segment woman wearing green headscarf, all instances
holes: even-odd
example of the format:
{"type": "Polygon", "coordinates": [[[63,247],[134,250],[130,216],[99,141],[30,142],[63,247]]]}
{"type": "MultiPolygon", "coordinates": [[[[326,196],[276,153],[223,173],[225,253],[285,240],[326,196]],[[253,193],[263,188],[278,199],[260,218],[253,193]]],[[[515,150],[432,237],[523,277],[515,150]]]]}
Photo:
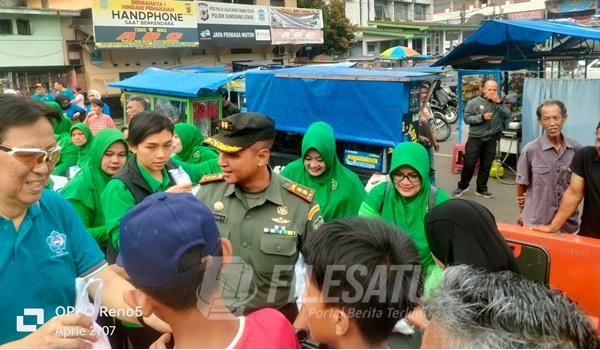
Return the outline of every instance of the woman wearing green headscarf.
{"type": "Polygon", "coordinates": [[[84,168],[84,164],[88,161],[89,157],[89,152],[90,146],[92,142],[93,136],[92,132],[88,125],[84,123],[75,123],[70,129],[70,134],[72,143],[79,149],[78,155],[77,166],[80,168],[84,168]]]}
{"type": "Polygon", "coordinates": [[[302,142],[302,158],[296,160],[287,165],[281,173],[282,176],[315,190],[315,197],[320,206],[321,213],[325,221],[356,215],[366,193],[360,180],[356,174],[343,166],[337,158],[334,131],[330,125],[324,122],[315,122],[307,129],[302,142]]]}
{"type": "Polygon", "coordinates": [[[175,124],[174,131],[174,161],[182,161],[191,164],[197,164],[210,159],[216,159],[218,156],[218,152],[212,148],[203,145],[204,139],[205,139],[201,132],[195,125],[191,124],[179,123],[180,124],[175,124]]]}
{"type": "Polygon", "coordinates": [[[426,275],[430,274],[431,269],[436,267],[431,255],[424,229],[424,220],[430,206],[435,206],[449,199],[448,195],[444,190],[431,186],[429,179],[429,158],[426,149],[418,143],[405,142],[397,146],[393,151],[390,172],[390,181],[382,183],[376,186],[368,193],[359,210],[359,216],[378,217],[399,227],[412,238],[417,247],[422,265],[426,275]]]}
{"type": "Polygon", "coordinates": [[[55,102],[47,102],[46,104],[59,112],[63,118],[54,125],[55,138],[61,149],[60,161],[57,163],[53,172],[53,175],[66,176],[69,168],[77,164],[78,154],[78,148],[72,143],[70,134],[71,122],[65,115],[63,109],[55,102]]]}
{"type": "Polygon", "coordinates": [[[101,248],[105,250],[108,239],[108,232],[104,225],[104,216],[101,211],[100,196],[111,176],[117,173],[124,165],[127,159],[127,144],[124,136],[120,131],[113,129],[103,129],[96,134],[89,147],[89,163],[61,190],[61,194],[68,200],[76,210],[85,226],[101,248]]]}

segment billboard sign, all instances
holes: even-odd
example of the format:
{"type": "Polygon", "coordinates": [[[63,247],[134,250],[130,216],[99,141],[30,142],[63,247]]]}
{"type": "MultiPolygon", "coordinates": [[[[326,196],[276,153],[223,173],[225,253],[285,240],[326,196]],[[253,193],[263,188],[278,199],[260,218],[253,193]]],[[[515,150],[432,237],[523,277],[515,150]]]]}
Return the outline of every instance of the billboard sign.
{"type": "Polygon", "coordinates": [[[198,47],[198,35],[196,21],[196,8],[193,2],[185,2],[170,0],[157,1],[135,0],[92,0],[92,13],[95,43],[98,48],[158,48],[181,47],[198,47]]]}
{"type": "Polygon", "coordinates": [[[319,29],[306,29],[284,28],[271,28],[271,40],[273,45],[290,44],[323,44],[323,32],[319,29]]]}
{"type": "Polygon", "coordinates": [[[323,29],[323,20],[322,11],[319,9],[297,8],[275,7],[270,7],[271,23],[271,27],[276,28],[286,28],[309,29],[323,29]]]}
{"type": "Polygon", "coordinates": [[[269,8],[266,6],[257,6],[236,4],[209,2],[203,1],[197,3],[197,27],[199,38],[201,45],[217,46],[254,45],[269,45],[271,42],[271,36],[269,28],[269,8]]]}

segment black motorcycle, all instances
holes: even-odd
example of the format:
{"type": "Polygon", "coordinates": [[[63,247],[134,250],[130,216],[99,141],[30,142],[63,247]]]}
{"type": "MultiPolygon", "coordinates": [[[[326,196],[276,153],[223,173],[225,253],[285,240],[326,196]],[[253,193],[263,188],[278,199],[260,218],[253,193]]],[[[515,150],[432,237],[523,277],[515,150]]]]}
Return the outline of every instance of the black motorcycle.
{"type": "Polygon", "coordinates": [[[457,108],[457,96],[447,85],[437,84],[436,88],[432,94],[430,101],[431,108],[434,112],[438,112],[451,124],[456,123],[458,117],[457,108]]]}

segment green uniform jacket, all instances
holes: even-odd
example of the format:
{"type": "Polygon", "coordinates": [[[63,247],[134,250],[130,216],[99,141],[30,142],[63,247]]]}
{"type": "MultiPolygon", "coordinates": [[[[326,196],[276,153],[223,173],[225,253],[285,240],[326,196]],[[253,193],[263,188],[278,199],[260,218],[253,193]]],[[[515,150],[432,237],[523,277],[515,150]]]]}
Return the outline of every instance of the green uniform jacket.
{"type": "MultiPolygon", "coordinates": [[[[105,226],[108,234],[109,242],[119,252],[119,240],[120,236],[119,229],[120,221],[127,211],[137,204],[132,194],[121,180],[117,179],[111,179],[106,186],[101,195],[101,207],[105,220],[105,226]]],[[[184,162],[174,162],[179,166],[183,168],[189,175],[193,183],[197,183],[200,178],[205,175],[220,170],[216,158],[196,165],[191,165],[184,162]]],[[[138,167],[144,179],[154,193],[167,190],[169,186],[169,179],[166,168],[163,171],[163,181],[159,182],[151,176],[149,172],[138,163],[138,167]]]]}
{"type": "Polygon", "coordinates": [[[233,312],[246,314],[260,308],[267,307],[281,308],[287,304],[295,301],[292,281],[294,274],[294,267],[303,242],[323,221],[318,205],[314,200],[314,191],[282,177],[272,172],[270,184],[264,192],[257,194],[246,194],[236,185],[226,183],[221,175],[210,175],[203,178],[197,197],[211,209],[218,224],[221,236],[229,239],[232,243],[234,260],[223,272],[223,297],[225,302],[233,312]]]}
{"type": "Polygon", "coordinates": [[[504,129],[504,123],[513,116],[511,112],[503,103],[497,104],[493,103],[482,97],[478,96],[468,101],[464,115],[464,120],[466,124],[470,125],[469,130],[469,137],[481,138],[485,141],[490,139],[499,133],[504,129]],[[494,117],[489,121],[483,120],[483,113],[492,112],[494,117]]]}

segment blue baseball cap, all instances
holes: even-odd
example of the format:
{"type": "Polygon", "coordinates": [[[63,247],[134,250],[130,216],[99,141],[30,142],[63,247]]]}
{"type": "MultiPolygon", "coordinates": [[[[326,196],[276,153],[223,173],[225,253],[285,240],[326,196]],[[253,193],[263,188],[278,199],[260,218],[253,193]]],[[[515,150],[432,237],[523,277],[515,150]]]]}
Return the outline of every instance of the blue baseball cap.
{"type": "Polygon", "coordinates": [[[134,283],[149,287],[156,287],[165,286],[183,278],[196,270],[193,269],[183,272],[179,272],[179,263],[182,255],[192,247],[202,247],[203,256],[221,256],[220,234],[213,215],[210,210],[190,193],[171,193],[161,192],[150,195],[129,211],[123,218],[120,224],[120,244],[121,250],[117,259],[117,263],[124,268],[134,283]]]}

